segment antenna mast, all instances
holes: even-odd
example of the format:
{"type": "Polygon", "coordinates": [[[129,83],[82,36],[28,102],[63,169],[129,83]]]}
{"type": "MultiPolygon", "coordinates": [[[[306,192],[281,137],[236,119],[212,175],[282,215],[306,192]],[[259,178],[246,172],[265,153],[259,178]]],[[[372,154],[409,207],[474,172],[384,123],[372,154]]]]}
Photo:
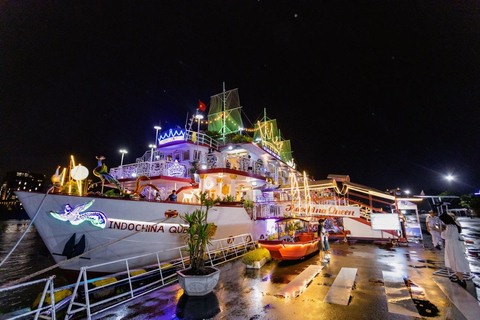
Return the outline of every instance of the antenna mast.
{"type": "Polygon", "coordinates": [[[222,134],[222,138],[225,146],[226,141],[225,137],[226,129],[225,131],[226,121],[226,101],[225,83],[224,81],[223,84],[223,119],[222,134]]]}

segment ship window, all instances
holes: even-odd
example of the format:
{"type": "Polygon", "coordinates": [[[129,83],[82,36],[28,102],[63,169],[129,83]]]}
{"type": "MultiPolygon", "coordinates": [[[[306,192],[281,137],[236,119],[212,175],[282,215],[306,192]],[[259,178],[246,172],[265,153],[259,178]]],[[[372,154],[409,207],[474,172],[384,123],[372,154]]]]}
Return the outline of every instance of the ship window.
{"type": "Polygon", "coordinates": [[[194,150],[194,160],[198,160],[196,161],[200,160],[201,152],[198,150],[194,150]]]}
{"type": "Polygon", "coordinates": [[[190,160],[190,156],[189,158],[190,154],[189,151],[184,151],[183,154],[183,160],[185,161],[190,160]]]}
{"type": "Polygon", "coordinates": [[[179,153],[175,153],[174,158],[176,159],[174,160],[180,161],[180,154],[179,153]]]}
{"type": "Polygon", "coordinates": [[[172,155],[167,155],[167,161],[172,161],[172,155]]]}

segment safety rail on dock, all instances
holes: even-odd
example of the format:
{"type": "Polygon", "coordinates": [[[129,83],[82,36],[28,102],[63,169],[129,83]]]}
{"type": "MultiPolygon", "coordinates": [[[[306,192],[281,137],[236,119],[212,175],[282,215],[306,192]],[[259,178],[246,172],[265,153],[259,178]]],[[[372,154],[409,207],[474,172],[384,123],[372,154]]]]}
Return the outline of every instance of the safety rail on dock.
{"type": "MultiPolygon", "coordinates": [[[[0,293],[39,283],[46,282],[38,307],[34,311],[17,312],[7,319],[17,319],[35,315],[34,319],[56,319],[56,316],[64,315],[65,319],[78,318],[89,319],[93,316],[177,281],[176,271],[189,267],[189,257],[186,245],[176,248],[95,265],[82,267],[76,283],[54,289],[53,277],[29,282],[2,289],[0,289],[0,293]],[[124,270],[107,276],[89,279],[88,270],[115,264],[124,264],[124,270]],[[156,258],[157,264],[139,267],[134,261],[154,255],[156,258]],[[66,291],[71,289],[74,293],[55,304],[55,294],[62,290],[66,291]],[[180,258],[173,260],[166,259],[162,262],[162,257],[170,256],[175,251],[180,258]],[[53,298],[50,305],[44,306],[47,293],[53,298]],[[67,311],[61,309],[68,303],[67,311]]],[[[207,264],[214,266],[224,263],[242,256],[250,250],[256,248],[251,234],[243,234],[232,237],[212,241],[207,246],[205,255],[207,264]]]]}
{"type": "MultiPolygon", "coordinates": [[[[72,317],[79,313],[88,319],[95,315],[163,287],[176,281],[177,277],[176,271],[188,267],[189,263],[189,257],[186,246],[158,252],[86,267],[82,267],[73,291],[72,297],[66,313],[66,318],[72,317]],[[105,277],[88,279],[88,271],[91,269],[120,263],[124,264],[124,271],[105,277]],[[130,262],[152,255],[156,257],[157,264],[145,266],[140,269],[130,262]],[[162,255],[167,256],[174,251],[178,251],[180,258],[172,261],[162,261],[162,255]],[[94,287],[94,283],[100,285],[94,287]]],[[[221,264],[237,258],[254,248],[255,244],[250,234],[244,234],[233,237],[211,241],[206,250],[207,263],[213,266],[221,264]]]]}
{"type": "Polygon", "coordinates": [[[0,289],[0,293],[11,291],[21,288],[34,286],[39,284],[45,282],[45,284],[37,307],[33,310],[28,311],[17,314],[13,313],[10,317],[8,314],[3,315],[8,317],[9,320],[24,318],[28,316],[34,316],[34,319],[36,320],[40,317],[43,319],[49,319],[56,320],[56,315],[55,310],[56,308],[54,296],[54,284],[53,280],[56,276],[51,276],[48,278],[46,278],[23,283],[9,287],[0,289]],[[51,303],[50,305],[44,305],[47,294],[48,293],[50,297],[51,303]]]}

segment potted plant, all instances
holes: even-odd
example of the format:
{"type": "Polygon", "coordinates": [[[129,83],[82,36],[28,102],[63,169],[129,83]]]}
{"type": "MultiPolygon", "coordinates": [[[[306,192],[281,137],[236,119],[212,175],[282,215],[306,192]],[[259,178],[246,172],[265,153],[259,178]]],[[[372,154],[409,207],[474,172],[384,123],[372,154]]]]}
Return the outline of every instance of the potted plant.
{"type": "Polygon", "coordinates": [[[208,210],[212,207],[213,203],[212,199],[207,198],[207,192],[202,192],[200,196],[201,207],[182,217],[183,221],[187,224],[186,230],[187,232],[186,237],[190,260],[190,267],[183,270],[177,271],[180,286],[183,288],[185,293],[190,296],[202,296],[211,292],[218,282],[220,270],[214,267],[209,266],[205,266],[205,255],[206,247],[216,230],[216,226],[212,223],[207,223],[208,214],[208,210]]]}
{"type": "Polygon", "coordinates": [[[259,248],[249,252],[242,257],[242,262],[246,264],[246,267],[249,268],[260,269],[266,262],[272,260],[271,255],[269,251],[267,249],[263,248],[259,248]]]}
{"type": "Polygon", "coordinates": [[[243,202],[243,206],[249,215],[252,220],[253,218],[253,211],[254,205],[255,205],[253,201],[248,199],[245,199],[243,202]]]}

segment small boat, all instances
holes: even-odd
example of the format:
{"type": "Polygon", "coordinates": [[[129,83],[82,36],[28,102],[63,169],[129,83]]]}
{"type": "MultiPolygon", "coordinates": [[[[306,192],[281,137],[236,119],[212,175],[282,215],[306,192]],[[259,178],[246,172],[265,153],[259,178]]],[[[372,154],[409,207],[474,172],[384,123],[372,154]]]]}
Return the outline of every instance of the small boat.
{"type": "Polygon", "coordinates": [[[275,221],[275,225],[277,233],[271,236],[266,240],[259,240],[259,244],[262,248],[266,248],[270,253],[273,259],[280,260],[298,260],[319,250],[320,246],[319,242],[321,239],[315,231],[318,227],[318,221],[312,221],[296,218],[283,218],[275,221]]]}

